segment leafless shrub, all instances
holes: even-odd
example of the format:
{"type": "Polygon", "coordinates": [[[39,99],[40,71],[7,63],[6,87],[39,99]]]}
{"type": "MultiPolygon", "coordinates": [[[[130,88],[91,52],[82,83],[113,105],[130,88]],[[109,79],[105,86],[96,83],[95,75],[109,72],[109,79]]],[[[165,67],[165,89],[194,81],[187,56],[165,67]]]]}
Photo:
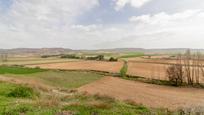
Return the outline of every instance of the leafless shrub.
{"type": "Polygon", "coordinates": [[[171,82],[175,85],[180,85],[184,82],[188,84],[189,85],[200,84],[201,75],[204,79],[204,67],[202,61],[202,55],[198,52],[193,54],[192,55],[190,50],[187,50],[185,54],[184,55],[180,55],[182,54],[177,55],[177,63],[173,65],[168,67],[166,72],[170,82],[171,82]]]}
{"type": "Polygon", "coordinates": [[[170,66],[167,70],[167,75],[169,79],[169,80],[172,84],[173,85],[178,86],[182,85],[183,81],[183,69],[181,65],[175,65],[177,64],[170,66]]]}

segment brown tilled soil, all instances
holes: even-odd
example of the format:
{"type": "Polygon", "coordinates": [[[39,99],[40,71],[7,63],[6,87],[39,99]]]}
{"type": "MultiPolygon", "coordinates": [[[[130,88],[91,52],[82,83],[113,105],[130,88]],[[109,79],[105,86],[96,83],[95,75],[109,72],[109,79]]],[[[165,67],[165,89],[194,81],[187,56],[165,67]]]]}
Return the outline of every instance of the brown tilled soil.
{"type": "MultiPolygon", "coordinates": [[[[167,80],[168,80],[166,71],[169,66],[170,65],[164,64],[151,63],[135,62],[128,62],[128,75],[138,76],[152,79],[167,80]]],[[[200,82],[203,83],[204,83],[204,78],[202,77],[202,73],[200,70],[200,82]]]]}
{"type": "Polygon", "coordinates": [[[139,104],[143,104],[147,106],[154,107],[164,108],[175,109],[182,107],[182,108],[191,107],[189,108],[196,107],[204,107],[204,90],[202,89],[186,88],[178,88],[174,87],[162,86],[131,81],[113,77],[105,77],[97,81],[81,87],[81,88],[77,89],[82,92],[86,92],[89,94],[99,94],[113,97],[120,100],[131,100],[139,104]]]}
{"type": "Polygon", "coordinates": [[[45,64],[31,65],[28,67],[39,67],[49,69],[57,69],[74,70],[90,70],[105,71],[109,72],[118,73],[123,65],[123,62],[113,62],[97,61],[77,61],[73,62],[59,63],[48,64],[45,64]]]}
{"type": "Polygon", "coordinates": [[[142,77],[154,79],[167,80],[166,73],[166,69],[168,66],[169,65],[159,64],[148,63],[132,62],[128,62],[128,73],[129,75],[140,76],[142,77]]]}
{"type": "MultiPolygon", "coordinates": [[[[44,64],[30,65],[26,65],[29,67],[38,67],[48,69],[56,69],[73,70],[92,70],[110,72],[115,73],[119,73],[123,65],[123,63],[122,61],[118,62],[114,62],[96,61],[75,61],[71,62],[57,63],[44,64]]],[[[154,63],[140,62],[129,61],[128,64],[128,70],[127,74],[130,75],[143,77],[153,79],[165,80],[169,79],[166,77],[166,68],[170,65],[154,63]]],[[[204,82],[204,78],[203,79],[202,77],[201,82],[204,82]]]]}

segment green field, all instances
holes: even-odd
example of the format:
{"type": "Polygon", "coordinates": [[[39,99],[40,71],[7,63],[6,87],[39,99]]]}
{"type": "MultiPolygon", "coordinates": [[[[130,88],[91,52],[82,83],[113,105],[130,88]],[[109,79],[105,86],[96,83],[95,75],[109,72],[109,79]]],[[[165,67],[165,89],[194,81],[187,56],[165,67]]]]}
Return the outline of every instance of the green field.
{"type": "Polygon", "coordinates": [[[93,72],[74,71],[68,71],[52,70],[48,70],[37,68],[30,68],[18,66],[0,66],[0,74],[4,75],[4,76],[21,79],[27,79],[36,80],[43,83],[44,84],[56,87],[67,88],[76,88],[94,81],[99,79],[103,77],[104,76],[93,72]]]}
{"type": "Polygon", "coordinates": [[[131,53],[123,54],[118,58],[130,58],[143,56],[146,55],[142,52],[133,52],[131,53]]]}
{"type": "Polygon", "coordinates": [[[118,101],[112,98],[106,96],[102,96],[96,95],[90,96],[85,94],[75,93],[64,95],[63,96],[51,94],[43,93],[41,93],[39,97],[32,98],[26,97],[11,97],[7,95],[12,92],[17,88],[20,87],[24,87],[26,88],[28,86],[21,86],[13,84],[1,82],[0,85],[0,114],[3,115],[53,115],[60,114],[64,115],[66,113],[71,113],[75,115],[96,115],[94,114],[101,115],[135,115],[148,114],[152,114],[154,113],[163,115],[167,113],[167,111],[166,110],[158,109],[153,109],[147,108],[141,105],[136,104],[129,101],[124,102],[118,101]]]}
{"type": "Polygon", "coordinates": [[[39,68],[28,68],[17,66],[0,66],[0,74],[29,74],[41,72],[45,71],[47,71],[39,68]]]}
{"type": "Polygon", "coordinates": [[[40,81],[41,82],[44,84],[56,87],[67,88],[77,88],[81,86],[89,83],[99,79],[104,76],[94,73],[78,71],[54,71],[48,70],[50,71],[46,71],[37,73],[30,74],[28,75],[19,75],[7,74],[6,76],[10,77],[9,76],[17,78],[29,78],[40,81]]]}
{"type": "Polygon", "coordinates": [[[11,66],[12,67],[6,66],[1,66],[0,69],[2,75],[6,77],[13,78],[24,81],[29,79],[31,81],[33,80],[38,81],[36,85],[40,84],[44,84],[54,89],[50,90],[46,90],[40,89],[30,84],[29,83],[25,85],[19,84],[13,84],[12,81],[8,82],[5,81],[3,82],[0,81],[0,115],[61,115],[71,114],[76,115],[138,115],[156,114],[161,115],[170,114],[170,112],[164,109],[158,109],[148,108],[130,101],[119,101],[113,98],[106,96],[92,95],[88,95],[85,93],[80,93],[72,89],[75,89],[86,84],[90,83],[103,77],[104,76],[93,72],[73,71],[46,70],[44,70],[37,68],[32,69],[32,68],[17,67],[11,66]],[[57,90],[57,92],[53,92],[52,90],[57,90]]]}

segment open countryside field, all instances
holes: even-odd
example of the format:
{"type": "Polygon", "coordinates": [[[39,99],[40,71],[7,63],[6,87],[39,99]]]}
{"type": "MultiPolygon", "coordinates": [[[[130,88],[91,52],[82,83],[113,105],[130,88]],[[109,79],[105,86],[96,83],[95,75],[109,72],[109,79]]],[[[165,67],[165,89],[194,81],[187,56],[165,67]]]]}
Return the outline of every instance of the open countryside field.
{"type": "Polygon", "coordinates": [[[66,71],[48,70],[44,70],[28,68],[23,68],[17,67],[14,72],[14,67],[10,68],[8,66],[4,68],[2,66],[0,69],[1,73],[0,78],[0,114],[5,115],[37,114],[42,115],[88,115],[97,113],[101,115],[114,114],[128,114],[132,115],[139,114],[163,114],[172,113],[163,109],[156,109],[148,107],[135,103],[127,101],[121,101],[116,98],[106,95],[102,95],[96,94],[92,95],[83,92],[81,89],[85,85],[101,79],[103,80],[103,76],[95,73],[90,72],[74,71],[66,71]],[[80,92],[76,91],[79,89],[80,92]]]}
{"type": "Polygon", "coordinates": [[[165,86],[161,86],[150,84],[131,81],[113,77],[105,77],[103,78],[90,84],[83,86],[79,88],[79,91],[85,91],[91,94],[98,94],[111,96],[122,100],[131,100],[139,104],[139,103],[143,104],[147,106],[158,108],[165,108],[174,109],[181,108],[200,107],[204,107],[204,102],[203,98],[204,94],[204,90],[202,89],[188,88],[178,88],[165,86]]]}
{"type": "Polygon", "coordinates": [[[0,115],[204,115],[204,7],[204,0],[0,0],[0,115]]]}
{"type": "MultiPolygon", "coordinates": [[[[185,62],[186,61],[182,60],[180,62],[174,58],[167,57],[166,54],[163,58],[163,56],[153,56],[150,58],[139,57],[135,58],[129,58],[128,61],[128,74],[131,75],[135,76],[139,76],[151,79],[166,80],[168,80],[167,73],[167,69],[171,66],[175,64],[182,63],[180,64],[184,67],[182,68],[185,69],[185,62]]],[[[193,70],[192,72],[193,67],[197,65],[195,65],[195,60],[189,60],[189,62],[190,70],[192,71],[191,74],[195,74],[193,70]]],[[[201,83],[204,83],[203,71],[201,70],[198,71],[198,72],[201,77],[199,79],[201,83]]],[[[203,68],[203,65],[204,61],[202,60],[200,60],[196,62],[199,66],[203,68]]]]}
{"type": "Polygon", "coordinates": [[[128,62],[128,71],[127,73],[128,75],[139,76],[147,78],[152,79],[167,80],[168,78],[166,76],[166,70],[169,65],[163,64],[152,63],[136,62],[128,62]]]}
{"type": "Polygon", "coordinates": [[[9,57],[8,56],[7,61],[0,61],[0,65],[30,65],[35,64],[50,63],[57,63],[62,62],[77,61],[74,59],[66,59],[56,58],[58,57],[54,58],[42,58],[38,56],[39,57],[34,56],[36,57],[31,56],[33,57],[9,57]]]}
{"type": "Polygon", "coordinates": [[[73,70],[91,70],[102,71],[114,73],[118,73],[123,65],[123,62],[114,62],[98,61],[87,61],[81,60],[83,61],[77,61],[62,63],[57,63],[51,64],[53,63],[47,64],[42,64],[32,65],[28,65],[28,67],[38,67],[46,69],[56,69],[73,70]]]}
{"type": "MultiPolygon", "coordinates": [[[[166,72],[167,68],[172,64],[174,64],[178,61],[174,60],[171,60],[165,59],[165,61],[159,58],[155,59],[146,59],[139,57],[135,58],[127,58],[128,65],[128,69],[127,74],[133,76],[137,76],[146,78],[151,79],[164,80],[168,80],[168,78],[166,72]]],[[[115,62],[97,61],[93,61],[77,60],[79,61],[74,61],[55,63],[51,63],[53,62],[42,64],[35,64],[27,65],[27,67],[38,67],[46,69],[51,69],[78,70],[91,70],[108,72],[113,73],[119,73],[121,68],[122,68],[123,62],[121,61],[115,62]]],[[[201,82],[204,83],[204,78],[200,78],[201,82]]]]}
{"type": "MultiPolygon", "coordinates": [[[[23,113],[27,113],[38,112],[49,115],[55,115],[59,113],[67,113],[83,115],[89,115],[95,111],[103,115],[112,114],[112,112],[116,112],[119,114],[126,114],[135,115],[135,113],[142,114],[169,114],[179,114],[181,108],[184,113],[187,111],[195,112],[196,111],[203,112],[203,98],[204,94],[203,89],[181,87],[164,86],[145,83],[142,81],[130,81],[134,79],[125,80],[119,76],[126,60],[127,64],[127,72],[126,74],[136,78],[141,77],[147,79],[163,80],[168,81],[166,74],[166,69],[172,64],[177,62],[171,59],[163,59],[163,56],[159,57],[145,58],[137,55],[136,57],[128,56],[120,58],[116,61],[101,60],[72,59],[50,58],[37,58],[35,57],[10,59],[6,62],[8,66],[0,66],[0,81],[8,86],[12,85],[11,89],[8,89],[8,93],[15,89],[15,87],[29,87],[40,92],[40,97],[37,96],[37,100],[28,98],[22,99],[17,97],[11,98],[6,95],[2,95],[2,99],[10,100],[12,101],[4,101],[0,110],[4,111],[4,107],[8,108],[3,112],[8,114],[8,111],[21,111],[21,106],[25,105],[31,107],[23,113]],[[46,112],[36,109],[36,107],[42,107],[46,112]],[[113,75],[116,77],[107,77],[107,71],[109,75],[113,75]],[[16,106],[9,106],[8,103],[12,103],[16,106]],[[111,100],[111,105],[108,104],[107,100],[111,100]],[[124,111],[119,109],[121,107],[126,108],[124,111]],[[38,105],[39,101],[45,100],[38,105]],[[16,110],[19,106],[20,104],[20,110],[16,110]],[[16,100],[21,100],[16,104],[16,100]],[[52,107],[49,107],[43,105],[48,105],[52,107]],[[167,109],[171,111],[168,113],[167,109]],[[55,107],[54,111],[51,110],[55,107]],[[54,97],[50,96],[54,94],[54,97]],[[138,106],[141,110],[137,108],[138,106]],[[134,108],[136,109],[129,109],[134,108]]],[[[201,77],[201,83],[203,83],[203,79],[201,77]]]]}

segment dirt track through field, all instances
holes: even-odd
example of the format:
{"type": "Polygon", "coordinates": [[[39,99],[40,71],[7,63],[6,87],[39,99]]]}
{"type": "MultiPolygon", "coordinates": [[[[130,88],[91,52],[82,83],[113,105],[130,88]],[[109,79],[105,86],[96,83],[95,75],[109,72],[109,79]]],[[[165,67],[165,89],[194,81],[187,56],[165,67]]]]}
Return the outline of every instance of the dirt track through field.
{"type": "Polygon", "coordinates": [[[162,86],[131,81],[113,77],[105,77],[97,81],[86,85],[79,88],[79,91],[84,92],[84,91],[90,94],[98,94],[110,96],[120,100],[131,100],[139,104],[143,104],[147,106],[163,108],[176,109],[181,107],[186,108],[191,107],[189,108],[196,107],[204,107],[204,90],[202,89],[186,88],[178,88],[174,87],[162,86]]]}

